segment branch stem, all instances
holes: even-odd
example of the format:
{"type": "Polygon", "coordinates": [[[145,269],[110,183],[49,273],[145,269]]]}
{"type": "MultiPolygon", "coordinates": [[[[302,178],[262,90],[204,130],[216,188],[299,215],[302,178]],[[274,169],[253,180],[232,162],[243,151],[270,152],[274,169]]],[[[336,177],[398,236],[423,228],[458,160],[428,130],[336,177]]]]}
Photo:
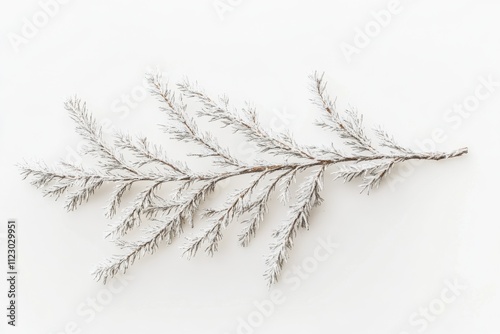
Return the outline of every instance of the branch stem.
{"type": "MultiPolygon", "coordinates": [[[[234,176],[264,172],[271,172],[295,169],[298,168],[304,169],[317,166],[329,166],[335,164],[349,162],[357,162],[383,160],[391,160],[401,162],[411,160],[442,160],[461,156],[468,153],[468,148],[464,147],[453,151],[447,152],[418,153],[404,154],[382,154],[362,156],[358,155],[343,157],[338,159],[324,160],[316,160],[313,162],[305,163],[283,164],[249,167],[225,173],[207,175],[172,177],[167,178],[163,177],[154,177],[146,175],[140,175],[132,177],[126,177],[92,174],[86,173],[82,175],[65,175],[53,172],[51,174],[60,179],[82,179],[92,177],[106,182],[153,181],[159,182],[180,181],[207,181],[212,180],[218,182],[234,176]]],[[[36,170],[30,169],[34,172],[41,172],[36,170]]]]}
{"type": "MultiPolygon", "coordinates": [[[[382,154],[367,156],[351,156],[330,160],[317,160],[313,162],[304,164],[297,163],[295,164],[286,164],[254,167],[243,169],[216,176],[224,178],[240,175],[262,172],[270,172],[280,170],[299,168],[307,168],[317,166],[327,166],[339,163],[350,162],[374,161],[375,160],[393,160],[403,162],[401,161],[414,160],[440,160],[457,157],[468,153],[468,148],[465,147],[454,151],[448,152],[420,153],[407,154],[381,155],[382,154]]],[[[205,177],[201,177],[200,180],[206,179],[205,177]]]]}

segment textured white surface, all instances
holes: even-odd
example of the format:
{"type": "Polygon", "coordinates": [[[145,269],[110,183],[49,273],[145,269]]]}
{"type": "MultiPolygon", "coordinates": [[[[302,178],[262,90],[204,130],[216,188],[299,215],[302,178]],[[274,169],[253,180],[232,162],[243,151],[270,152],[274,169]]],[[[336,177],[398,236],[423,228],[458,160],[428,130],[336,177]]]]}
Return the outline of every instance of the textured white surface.
{"type": "MultiPolygon", "coordinates": [[[[1,333],[237,333],[242,321],[259,326],[240,328],[242,333],[474,333],[499,333],[500,230],[497,208],[500,87],[496,86],[467,117],[447,113],[455,105],[471,100],[484,77],[500,82],[499,3],[494,1],[401,1],[389,24],[348,62],[341,50],[342,43],[353,43],[358,30],[374,25],[373,13],[395,6],[391,1],[219,1],[233,7],[221,20],[211,0],[175,1],[68,1],[17,53],[8,39],[41,11],[38,1],[25,0],[1,4],[0,149],[1,155],[0,218],[16,217],[19,224],[19,326],[1,333]],[[324,204],[313,212],[311,229],[300,234],[287,267],[288,276],[270,292],[261,276],[271,232],[287,211],[275,202],[260,232],[248,249],[236,246],[237,225],[227,232],[217,256],[209,258],[202,254],[191,262],[181,257],[178,243],[138,262],[111,293],[92,280],[89,271],[115,248],[102,238],[108,222],[103,216],[104,192],[72,214],[20,179],[15,164],[26,158],[41,158],[51,163],[75,150],[80,142],[61,104],[74,93],[87,101],[96,118],[109,120],[115,128],[144,133],[159,143],[165,138],[155,125],[163,120],[154,100],[140,96],[144,71],[156,65],[169,75],[172,84],[186,76],[198,82],[214,95],[226,93],[236,105],[250,99],[259,107],[259,112],[277,127],[290,127],[303,142],[314,142],[313,127],[303,126],[317,115],[309,101],[307,76],[314,70],[325,71],[331,94],[338,97],[339,107],[351,104],[364,114],[368,124],[380,124],[409,146],[429,139],[435,130],[443,140],[438,150],[469,146],[470,155],[452,160],[397,168],[392,183],[387,183],[369,196],[359,195],[356,185],[325,180],[324,204]],[[294,266],[312,266],[318,240],[330,238],[339,245],[336,250],[300,279],[293,271],[294,266]],[[272,298],[275,302],[272,313],[254,306],[272,298]],[[454,294],[447,287],[455,281],[467,288],[454,294]],[[120,99],[135,93],[129,107],[120,99]],[[94,312],[90,300],[97,298],[94,312]],[[420,316],[430,307],[430,316],[420,316]]],[[[3,278],[0,293],[4,305],[5,282],[3,278]]],[[[248,154],[248,147],[239,146],[240,152],[248,154]]],[[[183,154],[170,145],[173,154],[183,154]]]]}

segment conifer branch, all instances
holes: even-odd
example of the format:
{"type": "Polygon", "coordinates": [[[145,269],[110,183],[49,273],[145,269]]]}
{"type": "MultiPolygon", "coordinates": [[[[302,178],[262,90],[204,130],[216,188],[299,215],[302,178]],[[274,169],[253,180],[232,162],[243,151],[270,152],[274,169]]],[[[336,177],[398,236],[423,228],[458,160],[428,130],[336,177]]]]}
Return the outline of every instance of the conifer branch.
{"type": "Polygon", "coordinates": [[[244,225],[238,239],[241,246],[248,246],[266,216],[269,201],[278,188],[280,201],[291,209],[289,216],[273,233],[274,240],[267,258],[265,276],[269,285],[277,282],[300,229],[309,229],[312,209],[322,203],[321,193],[326,170],[335,165],[334,177],[349,182],[359,178],[361,191],[368,193],[379,186],[395,166],[409,160],[441,160],[460,156],[467,153],[467,147],[451,152],[419,152],[401,145],[390,135],[380,128],[373,130],[374,141],[364,126],[362,114],[351,108],[340,114],[327,92],[324,76],[316,73],[311,77],[315,104],[320,107],[321,117],[317,124],[342,141],[344,148],[334,141],[311,147],[298,143],[290,133],[275,133],[259,122],[255,108],[248,104],[240,110],[230,107],[226,96],[214,101],[202,90],[186,81],[177,85],[179,92],[172,91],[159,74],[148,75],[151,92],[159,101],[168,121],[162,127],[172,140],[194,144],[197,151],[187,154],[209,160],[213,166],[204,172],[195,172],[187,162],[174,160],[160,145],[151,142],[145,137],[116,133],[111,142],[104,138],[103,132],[79,98],[70,98],[64,106],[76,124],[77,131],[88,144],[85,153],[97,160],[96,166],[92,168],[61,162],[53,168],[43,163],[24,163],[19,166],[23,177],[42,190],[44,195],[56,198],[65,197],[67,211],[73,210],[90,199],[105,183],[114,187],[105,210],[106,217],[114,218],[120,210],[125,194],[140,184],[143,188],[136,195],[134,201],[123,209],[122,217],[113,225],[108,234],[122,251],[101,264],[94,272],[94,277],[105,282],[119,273],[124,273],[137,260],[148,253],[153,253],[163,244],[170,244],[182,235],[185,226],[194,227],[195,217],[200,213],[207,225],[198,236],[187,240],[183,252],[192,258],[204,244],[206,252],[212,255],[217,251],[225,229],[237,220],[244,225]],[[191,100],[200,106],[196,111],[196,115],[230,128],[236,133],[240,133],[258,148],[259,160],[245,161],[219,143],[215,135],[209,131],[200,129],[188,110],[187,100],[191,100]],[[200,206],[221,181],[246,175],[249,179],[248,183],[230,194],[223,206],[198,213],[200,206]],[[135,241],[125,241],[124,236],[145,223],[139,239],[135,241]],[[308,174],[294,195],[289,194],[299,172],[308,174]],[[160,193],[161,186],[172,183],[175,188],[168,197],[160,193]],[[271,154],[276,158],[270,163],[265,154],[271,154]]]}

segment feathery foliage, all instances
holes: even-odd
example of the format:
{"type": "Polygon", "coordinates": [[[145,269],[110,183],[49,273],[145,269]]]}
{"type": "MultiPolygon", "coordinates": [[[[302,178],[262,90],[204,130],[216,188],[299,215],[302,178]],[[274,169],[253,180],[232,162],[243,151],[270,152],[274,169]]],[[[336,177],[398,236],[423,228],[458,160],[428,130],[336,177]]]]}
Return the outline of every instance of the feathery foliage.
{"type": "Polygon", "coordinates": [[[161,74],[152,74],[147,77],[153,95],[158,99],[168,122],[161,127],[173,140],[194,144],[198,150],[191,155],[211,161],[217,168],[204,173],[193,171],[186,162],[173,160],[159,145],[149,142],[147,138],[116,133],[112,142],[104,138],[102,130],[87,109],[86,104],[76,98],[70,98],[64,106],[76,124],[77,131],[87,142],[86,153],[97,159],[96,167],[90,168],[63,162],[52,168],[42,163],[21,165],[22,175],[27,178],[47,196],[66,197],[66,209],[70,211],[87,201],[103,184],[114,184],[114,189],[105,210],[106,217],[113,218],[117,214],[124,195],[137,183],[146,184],[112,227],[107,234],[123,252],[105,261],[94,272],[95,279],[105,281],[125,271],[138,259],[149,253],[153,253],[163,244],[169,244],[181,235],[185,226],[193,227],[195,218],[200,206],[221,181],[247,174],[251,179],[246,186],[233,192],[221,207],[209,209],[201,214],[207,222],[207,227],[196,237],[188,239],[184,247],[184,253],[192,257],[202,248],[211,255],[217,251],[225,229],[233,222],[239,221],[244,225],[238,242],[247,247],[264,220],[270,198],[278,188],[280,201],[289,207],[289,216],[273,233],[274,240],[270,248],[265,276],[269,285],[277,282],[298,232],[309,227],[311,210],[322,203],[321,193],[326,169],[333,165],[339,166],[332,174],[346,182],[361,179],[361,192],[375,190],[396,164],[413,159],[441,160],[468,153],[466,148],[447,153],[435,152],[418,152],[400,145],[390,135],[380,128],[374,130],[372,139],[364,128],[362,116],[353,108],[339,114],[335,104],[326,91],[326,83],[322,75],[311,75],[313,102],[319,107],[322,117],[315,124],[337,137],[343,144],[332,142],[325,146],[311,147],[297,143],[290,134],[275,134],[258,121],[256,110],[248,105],[240,110],[231,109],[227,97],[212,99],[201,89],[187,81],[178,84],[176,93],[163,80],[161,74]],[[188,99],[200,105],[195,115],[218,123],[242,135],[257,147],[260,161],[243,161],[220,143],[212,133],[202,130],[188,112],[188,99]],[[123,239],[127,234],[142,224],[143,220],[151,221],[152,226],[144,229],[140,239],[132,242],[123,239]],[[172,182],[178,186],[168,199],[158,194],[161,186],[172,182]],[[289,193],[298,173],[309,173],[293,196],[289,193]],[[266,155],[270,154],[281,162],[266,162],[266,155]],[[350,152],[341,152],[340,145],[350,152]]]}

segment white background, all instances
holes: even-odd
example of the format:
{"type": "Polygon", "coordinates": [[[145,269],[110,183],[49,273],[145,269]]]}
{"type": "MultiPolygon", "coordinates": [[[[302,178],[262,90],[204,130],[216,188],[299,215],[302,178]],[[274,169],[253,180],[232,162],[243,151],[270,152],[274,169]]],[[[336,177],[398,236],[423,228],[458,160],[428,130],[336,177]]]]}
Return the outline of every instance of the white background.
{"type": "MultiPolygon", "coordinates": [[[[1,333],[235,333],[242,322],[264,320],[243,333],[499,333],[500,225],[498,219],[498,187],[500,86],[465,117],[447,114],[453,106],[473,99],[483,77],[500,81],[500,3],[491,0],[401,1],[389,24],[372,34],[367,45],[348,61],[341,50],[342,43],[353,44],[357,33],[376,22],[372,13],[387,9],[390,1],[261,1],[232,1],[232,10],[219,15],[212,0],[180,1],[67,1],[44,25],[15,49],[12,34],[21,35],[23,26],[42,10],[37,0],[4,2],[0,11],[1,42],[0,77],[0,219],[16,218],[19,224],[19,301],[18,328],[8,330],[2,310],[1,333]],[[68,156],[80,143],[62,103],[75,93],[86,101],[95,117],[108,120],[118,129],[147,134],[155,142],[164,143],[171,154],[183,154],[155,126],[164,120],[153,98],[137,98],[127,107],[121,100],[124,94],[140,93],[145,71],[157,65],[174,84],[185,76],[200,83],[211,95],[226,93],[237,107],[248,100],[257,104],[261,117],[292,131],[303,141],[314,144],[312,123],[319,114],[310,102],[308,75],[317,70],[326,73],[331,94],[337,97],[339,107],[356,106],[370,125],[382,124],[406,145],[418,148],[418,142],[429,141],[436,129],[442,141],[435,149],[448,150],[469,146],[469,155],[446,161],[399,166],[393,173],[393,178],[368,196],[359,194],[356,184],[342,184],[327,173],[324,192],[325,203],[313,212],[310,231],[301,231],[286,270],[310,260],[320,238],[334,240],[339,248],[296,285],[283,281],[273,289],[284,294],[283,301],[263,317],[255,305],[271,296],[262,277],[271,232],[286,215],[286,209],[275,201],[255,241],[247,249],[237,246],[237,224],[228,230],[218,253],[212,258],[201,254],[191,262],[181,257],[180,242],[138,262],[126,277],[129,283],[113,294],[88,274],[95,264],[115,252],[112,244],[102,238],[108,223],[102,211],[107,195],[103,191],[76,212],[65,213],[62,201],[55,202],[21,179],[15,164],[26,159],[42,159],[50,164],[68,156]],[[441,300],[449,281],[465,286],[449,304],[441,300]],[[419,315],[424,308],[446,306],[427,320],[419,315]],[[90,310],[89,299],[102,298],[94,315],[90,310]]],[[[6,287],[3,278],[0,293],[4,306],[6,287]]],[[[220,196],[231,190],[235,183],[215,193],[220,196]]]]}

